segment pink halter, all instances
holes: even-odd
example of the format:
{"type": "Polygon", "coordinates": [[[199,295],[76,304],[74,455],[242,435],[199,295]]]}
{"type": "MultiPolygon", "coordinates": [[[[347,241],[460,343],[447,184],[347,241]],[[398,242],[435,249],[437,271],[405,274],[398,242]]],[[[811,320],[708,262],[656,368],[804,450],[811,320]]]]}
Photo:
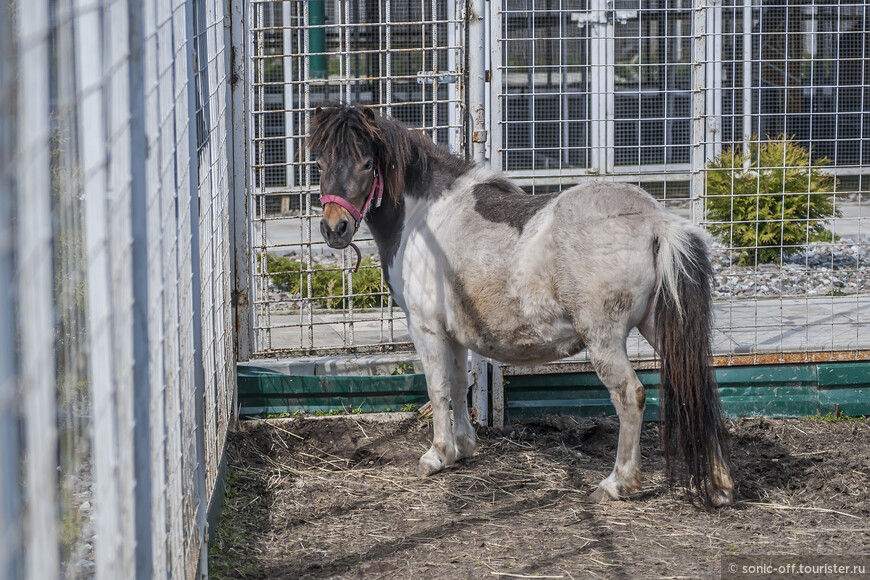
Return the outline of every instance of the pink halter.
{"type": "Polygon", "coordinates": [[[384,185],[380,173],[377,166],[374,171],[374,177],[371,190],[368,196],[361,212],[356,209],[347,199],[334,195],[320,195],[321,206],[331,203],[339,205],[347,210],[355,220],[355,231],[358,229],[362,221],[366,216],[371,206],[373,200],[375,201],[374,208],[380,207],[384,189],[384,185]]]}

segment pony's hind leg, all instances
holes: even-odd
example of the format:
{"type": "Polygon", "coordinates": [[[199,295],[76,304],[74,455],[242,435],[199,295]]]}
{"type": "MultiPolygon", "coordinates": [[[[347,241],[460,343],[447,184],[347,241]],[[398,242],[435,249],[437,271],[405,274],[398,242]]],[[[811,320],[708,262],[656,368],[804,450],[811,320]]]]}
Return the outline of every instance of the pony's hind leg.
{"type": "Polygon", "coordinates": [[[451,384],[451,397],[453,413],[453,429],[457,452],[457,460],[471,456],[476,446],[476,434],[470,418],[468,407],[467,354],[467,349],[459,346],[454,346],[455,378],[451,384]]]}
{"type": "Polygon", "coordinates": [[[412,328],[412,335],[415,346],[423,364],[433,416],[433,442],[430,448],[420,459],[417,470],[417,474],[424,477],[434,474],[451,465],[458,459],[473,451],[474,440],[467,408],[463,398],[458,402],[454,401],[454,414],[460,418],[456,421],[462,428],[459,433],[465,438],[458,442],[451,425],[449,406],[451,394],[456,398],[459,389],[456,384],[466,384],[466,365],[467,351],[449,340],[430,331],[412,328]],[[465,425],[471,432],[470,441],[465,425]]]}
{"type": "Polygon", "coordinates": [[[607,388],[618,415],[620,425],[615,465],[610,475],[599,483],[599,487],[592,493],[591,498],[596,501],[614,500],[630,492],[641,490],[641,458],[639,441],[645,402],[645,391],[631,365],[623,341],[597,346],[589,346],[590,357],[597,374],[607,388]]]}

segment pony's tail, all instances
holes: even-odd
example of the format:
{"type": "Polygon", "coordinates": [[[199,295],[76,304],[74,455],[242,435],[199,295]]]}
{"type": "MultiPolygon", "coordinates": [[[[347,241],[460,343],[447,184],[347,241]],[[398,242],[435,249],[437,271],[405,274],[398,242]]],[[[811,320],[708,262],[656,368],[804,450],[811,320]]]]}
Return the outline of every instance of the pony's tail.
{"type": "Polygon", "coordinates": [[[684,487],[693,503],[698,500],[707,507],[731,503],[731,487],[727,435],[722,421],[723,413],[711,364],[712,304],[711,288],[712,268],[708,257],[706,233],[696,228],[670,221],[658,232],[656,264],[660,281],[655,300],[655,328],[658,351],[661,358],[660,436],[666,463],[666,474],[670,485],[677,483],[684,487]]]}

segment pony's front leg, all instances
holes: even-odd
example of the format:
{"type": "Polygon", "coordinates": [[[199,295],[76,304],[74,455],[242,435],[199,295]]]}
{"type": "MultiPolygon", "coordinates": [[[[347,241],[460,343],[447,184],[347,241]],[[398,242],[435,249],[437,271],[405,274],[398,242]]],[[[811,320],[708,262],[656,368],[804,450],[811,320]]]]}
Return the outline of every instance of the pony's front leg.
{"type": "Polygon", "coordinates": [[[465,400],[454,401],[454,410],[459,428],[461,440],[458,445],[451,423],[449,411],[450,397],[458,392],[457,383],[466,383],[466,349],[460,347],[447,338],[425,329],[412,329],[411,332],[414,343],[423,365],[433,414],[433,442],[431,447],[420,459],[417,471],[418,476],[428,476],[438,472],[473,451],[473,434],[465,400]]]}
{"type": "Polygon", "coordinates": [[[641,490],[641,472],[640,435],[645,404],[645,391],[632,367],[623,344],[610,344],[603,348],[589,347],[590,356],[597,374],[608,389],[619,418],[619,429],[618,444],[615,465],[610,475],[599,483],[599,487],[592,493],[591,498],[595,501],[605,501],[618,499],[627,493],[641,490]]]}

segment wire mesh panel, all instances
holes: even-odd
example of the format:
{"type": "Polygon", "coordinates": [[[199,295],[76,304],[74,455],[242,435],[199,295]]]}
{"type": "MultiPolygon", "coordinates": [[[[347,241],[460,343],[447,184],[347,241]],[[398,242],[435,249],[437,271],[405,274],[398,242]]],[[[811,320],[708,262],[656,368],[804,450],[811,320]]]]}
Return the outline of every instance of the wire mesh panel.
{"type": "Polygon", "coordinates": [[[610,180],[636,182],[676,206],[687,206],[689,172],[691,101],[690,95],[691,2],[619,0],[499,0],[491,17],[492,59],[491,105],[493,126],[490,157],[493,165],[517,180],[532,193],[561,189],[591,177],[606,176],[610,180]]]}
{"type": "Polygon", "coordinates": [[[126,2],[113,2],[73,8],[73,54],[77,56],[74,99],[78,120],[87,130],[78,133],[79,181],[84,202],[82,208],[85,299],[84,304],[88,322],[88,383],[91,395],[93,450],[93,505],[95,512],[95,533],[99,543],[95,552],[95,566],[113,577],[133,568],[134,519],[120,516],[134,510],[134,483],[133,454],[123,452],[132,449],[134,421],[132,399],[132,269],[128,267],[132,250],[130,201],[129,56],[126,2]],[[105,43],[106,50],[101,50],[100,39],[105,43]]]}
{"type": "Polygon", "coordinates": [[[149,237],[152,241],[151,276],[154,286],[149,296],[153,354],[151,358],[152,388],[152,409],[163,420],[152,429],[152,462],[165,478],[154,481],[158,488],[154,492],[157,519],[167,532],[154,538],[155,568],[173,577],[187,577],[192,564],[198,556],[200,535],[197,510],[204,509],[196,497],[195,483],[198,466],[194,432],[195,372],[193,318],[194,270],[191,261],[191,218],[190,207],[192,174],[191,157],[196,152],[190,136],[196,134],[196,119],[192,116],[189,71],[193,39],[187,37],[189,8],[184,1],[149,6],[146,21],[146,44],[156,57],[155,66],[146,73],[146,133],[155,155],[149,157],[148,208],[153,211],[149,223],[149,237]]]}
{"type": "Polygon", "coordinates": [[[705,88],[709,120],[703,140],[706,153],[704,172],[698,176],[698,189],[704,200],[703,225],[717,238],[717,295],[721,300],[717,325],[726,336],[719,351],[732,357],[752,353],[752,360],[791,360],[864,357],[870,345],[870,324],[865,315],[868,299],[867,261],[870,255],[870,208],[866,202],[870,159],[867,143],[870,116],[870,18],[867,2],[816,3],[812,2],[761,3],[730,2],[708,7],[709,36],[706,72],[721,73],[721,84],[705,88]]]}
{"type": "Polygon", "coordinates": [[[0,177],[0,283],[0,301],[7,314],[0,326],[0,491],[0,576],[14,578],[190,578],[205,570],[205,516],[216,482],[234,391],[234,362],[230,297],[229,194],[226,52],[223,5],[203,0],[164,2],[39,0],[11,4],[0,14],[0,177]]]}
{"type": "Polygon", "coordinates": [[[454,0],[431,0],[403,3],[386,0],[353,2],[287,1],[254,1],[250,3],[250,23],[252,134],[251,139],[252,197],[255,354],[349,352],[401,348],[409,343],[403,315],[389,297],[371,235],[363,226],[355,238],[364,255],[360,270],[354,274],[355,256],[350,249],[337,253],[324,246],[319,233],[318,172],[304,143],[313,110],[322,103],[374,104],[380,114],[388,115],[426,132],[455,151],[463,151],[462,77],[464,28],[454,0]]]}
{"type": "MultiPolygon", "coordinates": [[[[700,223],[713,234],[716,307],[715,350],[724,363],[866,357],[870,334],[862,313],[869,292],[863,267],[868,256],[870,215],[866,203],[868,93],[865,85],[870,66],[867,3],[653,1],[619,0],[500,0],[492,17],[492,163],[520,182],[530,193],[545,192],[592,180],[635,182],[660,199],[670,210],[700,223]]],[[[637,334],[630,339],[630,350],[636,358],[652,357],[652,348],[637,334]]]]}
{"type": "Polygon", "coordinates": [[[231,284],[230,259],[231,246],[228,161],[227,56],[225,46],[223,3],[213,0],[202,0],[193,3],[195,24],[197,154],[199,171],[200,227],[200,245],[202,288],[202,324],[203,346],[205,432],[206,484],[208,489],[213,489],[223,451],[223,443],[232,412],[232,389],[234,370],[231,310],[225,307],[230,303],[231,284]]]}

